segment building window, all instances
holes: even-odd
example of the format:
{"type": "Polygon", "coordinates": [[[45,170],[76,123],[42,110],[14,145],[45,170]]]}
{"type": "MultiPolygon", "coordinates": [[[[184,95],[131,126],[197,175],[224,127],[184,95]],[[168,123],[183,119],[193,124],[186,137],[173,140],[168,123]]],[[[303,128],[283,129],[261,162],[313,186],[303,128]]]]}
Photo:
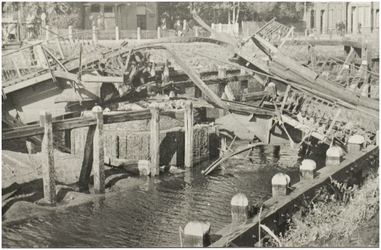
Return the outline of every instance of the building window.
{"type": "Polygon", "coordinates": [[[137,27],[140,27],[141,30],[146,30],[146,15],[137,15],[137,27]]]}
{"type": "Polygon", "coordinates": [[[91,12],[94,13],[99,13],[100,11],[100,5],[96,4],[95,5],[91,5],[91,12]]]}
{"type": "Polygon", "coordinates": [[[115,6],[105,6],[104,9],[104,13],[113,13],[114,12],[114,8],[113,7],[115,6]]]}

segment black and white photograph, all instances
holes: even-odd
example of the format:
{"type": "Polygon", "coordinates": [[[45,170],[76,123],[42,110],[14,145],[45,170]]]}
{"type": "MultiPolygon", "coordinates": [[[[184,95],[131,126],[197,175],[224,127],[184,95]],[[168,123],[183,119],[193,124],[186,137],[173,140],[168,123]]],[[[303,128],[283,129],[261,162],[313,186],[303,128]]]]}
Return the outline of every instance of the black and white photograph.
{"type": "Polygon", "coordinates": [[[379,2],[227,1],[166,2],[150,1],[96,1],[89,2],[70,1],[22,2],[2,1],[2,173],[2,248],[239,248],[379,248],[379,73],[379,2]]]}

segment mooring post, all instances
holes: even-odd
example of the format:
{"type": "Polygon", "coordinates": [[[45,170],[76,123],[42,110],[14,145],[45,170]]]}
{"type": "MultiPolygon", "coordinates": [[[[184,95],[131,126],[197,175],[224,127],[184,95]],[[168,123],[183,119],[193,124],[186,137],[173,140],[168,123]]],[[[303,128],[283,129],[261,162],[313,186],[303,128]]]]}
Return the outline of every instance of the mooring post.
{"type": "Polygon", "coordinates": [[[210,229],[210,223],[206,222],[192,221],[187,224],[184,229],[184,237],[182,246],[185,247],[206,247],[211,244],[210,243],[210,239],[209,235],[210,229]]]}
{"type": "Polygon", "coordinates": [[[281,173],[275,174],[271,181],[272,185],[272,196],[274,197],[279,196],[283,196],[287,195],[287,186],[288,186],[290,182],[290,178],[288,175],[281,173]]]}
{"type": "Polygon", "coordinates": [[[316,168],[316,164],[315,161],[308,159],[304,159],[306,160],[303,160],[301,165],[300,168],[300,180],[313,180],[314,178],[316,168]]]}
{"type": "Polygon", "coordinates": [[[160,118],[159,113],[158,103],[153,103],[150,105],[151,119],[151,124],[150,145],[150,149],[151,165],[150,170],[151,176],[159,175],[160,151],[159,153],[160,148],[159,141],[160,131],[159,122],[160,118]]]}
{"type": "Polygon", "coordinates": [[[248,200],[245,194],[239,193],[232,198],[231,203],[231,209],[232,219],[232,223],[241,223],[246,221],[249,217],[248,200]]]}
{"type": "Polygon", "coordinates": [[[340,147],[336,146],[332,146],[327,150],[326,155],[326,163],[325,161],[326,166],[333,165],[338,165],[341,163],[343,154],[343,150],[340,147]]]}
{"type": "Polygon", "coordinates": [[[102,107],[98,106],[94,106],[92,110],[93,116],[97,121],[97,123],[94,134],[93,141],[93,162],[94,184],[94,194],[105,194],[105,183],[104,160],[104,152],[103,129],[103,112],[102,107]]]}
{"type": "Polygon", "coordinates": [[[56,205],[56,195],[55,176],[53,148],[53,137],[52,116],[49,111],[40,111],[40,126],[44,127],[44,133],[42,142],[41,147],[43,161],[42,159],[43,184],[44,198],[44,203],[52,205],[56,205]]]}
{"type": "Polygon", "coordinates": [[[98,42],[98,34],[96,28],[96,26],[93,26],[93,41],[96,45],[98,42]]]}
{"type": "Polygon", "coordinates": [[[68,39],[69,37],[70,42],[73,42],[73,27],[70,25],[68,28],[69,34],[68,39]]]}
{"type": "Polygon", "coordinates": [[[119,41],[119,34],[120,36],[119,31],[119,27],[117,26],[115,27],[116,41],[119,41]]]}
{"type": "Polygon", "coordinates": [[[184,158],[184,163],[185,167],[193,167],[193,118],[193,106],[192,102],[188,100],[188,101],[185,102],[184,119],[185,133],[184,158]]]}
{"type": "Polygon", "coordinates": [[[352,155],[360,151],[364,148],[364,144],[365,140],[363,136],[359,135],[352,135],[348,140],[348,155],[352,155]]]}

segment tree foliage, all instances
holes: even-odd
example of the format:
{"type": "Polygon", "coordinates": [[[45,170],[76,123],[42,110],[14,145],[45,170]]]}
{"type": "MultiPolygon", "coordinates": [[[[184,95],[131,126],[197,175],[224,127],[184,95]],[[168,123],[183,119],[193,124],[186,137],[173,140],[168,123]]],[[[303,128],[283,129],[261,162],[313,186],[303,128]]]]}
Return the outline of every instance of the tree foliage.
{"type": "Polygon", "coordinates": [[[21,22],[24,22],[28,16],[34,16],[36,22],[41,22],[41,14],[45,12],[46,18],[46,23],[51,26],[59,28],[67,28],[70,24],[75,28],[81,28],[83,21],[83,3],[79,2],[7,2],[3,3],[2,8],[2,12],[9,12],[7,13],[17,12],[21,9],[22,18],[21,22]]]}

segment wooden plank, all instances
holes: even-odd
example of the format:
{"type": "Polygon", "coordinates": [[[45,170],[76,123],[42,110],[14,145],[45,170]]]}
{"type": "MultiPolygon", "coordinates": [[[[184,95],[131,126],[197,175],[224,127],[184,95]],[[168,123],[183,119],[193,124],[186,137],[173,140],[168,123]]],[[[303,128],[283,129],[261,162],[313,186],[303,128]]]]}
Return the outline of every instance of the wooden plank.
{"type": "MultiPolygon", "coordinates": [[[[39,83],[50,79],[52,78],[50,72],[49,72],[35,77],[34,76],[30,76],[29,79],[25,76],[19,79],[16,79],[20,81],[19,83],[14,83],[10,84],[10,82],[7,82],[3,83],[3,92],[6,94],[25,88],[39,83]]],[[[35,75],[37,73],[35,73],[31,75],[35,75]]],[[[44,70],[41,71],[45,71],[45,68],[44,70]]]]}
{"type": "MultiPolygon", "coordinates": [[[[368,164],[359,164],[365,161],[369,155],[378,153],[378,146],[369,146],[369,147],[344,160],[340,165],[325,167],[319,170],[316,178],[312,180],[298,182],[291,187],[294,189],[288,196],[273,197],[264,202],[264,208],[261,215],[261,223],[264,224],[274,230],[278,224],[282,213],[290,213],[293,209],[300,204],[302,195],[313,197],[315,190],[330,181],[330,177],[340,181],[347,177],[345,171],[354,166],[359,170],[368,164]],[[277,222],[273,223],[276,218],[277,222]]],[[[209,246],[215,248],[224,247],[231,242],[238,246],[253,246],[255,242],[253,239],[254,234],[258,239],[258,230],[259,216],[256,215],[240,225],[229,224],[216,234],[223,236],[221,238],[209,246]]]]}
{"type": "Polygon", "coordinates": [[[2,133],[2,140],[8,140],[20,138],[27,137],[44,134],[44,128],[42,127],[36,127],[34,126],[30,128],[25,128],[22,130],[11,131],[6,133],[2,133]]]}
{"type": "Polygon", "coordinates": [[[149,110],[148,109],[144,109],[146,110],[132,111],[123,112],[112,114],[104,114],[104,124],[129,121],[138,120],[150,119],[151,118],[151,114],[149,110]]]}
{"type": "Polygon", "coordinates": [[[151,116],[151,123],[150,128],[151,126],[150,141],[150,148],[151,166],[150,168],[151,176],[159,175],[160,153],[160,131],[159,118],[160,120],[158,105],[157,103],[153,103],[150,107],[151,116]]]}
{"type": "Polygon", "coordinates": [[[93,140],[93,162],[94,184],[94,194],[105,194],[105,182],[104,159],[104,150],[103,127],[103,109],[99,106],[95,106],[92,110],[93,116],[97,121],[96,129],[95,130],[93,140]]]}

